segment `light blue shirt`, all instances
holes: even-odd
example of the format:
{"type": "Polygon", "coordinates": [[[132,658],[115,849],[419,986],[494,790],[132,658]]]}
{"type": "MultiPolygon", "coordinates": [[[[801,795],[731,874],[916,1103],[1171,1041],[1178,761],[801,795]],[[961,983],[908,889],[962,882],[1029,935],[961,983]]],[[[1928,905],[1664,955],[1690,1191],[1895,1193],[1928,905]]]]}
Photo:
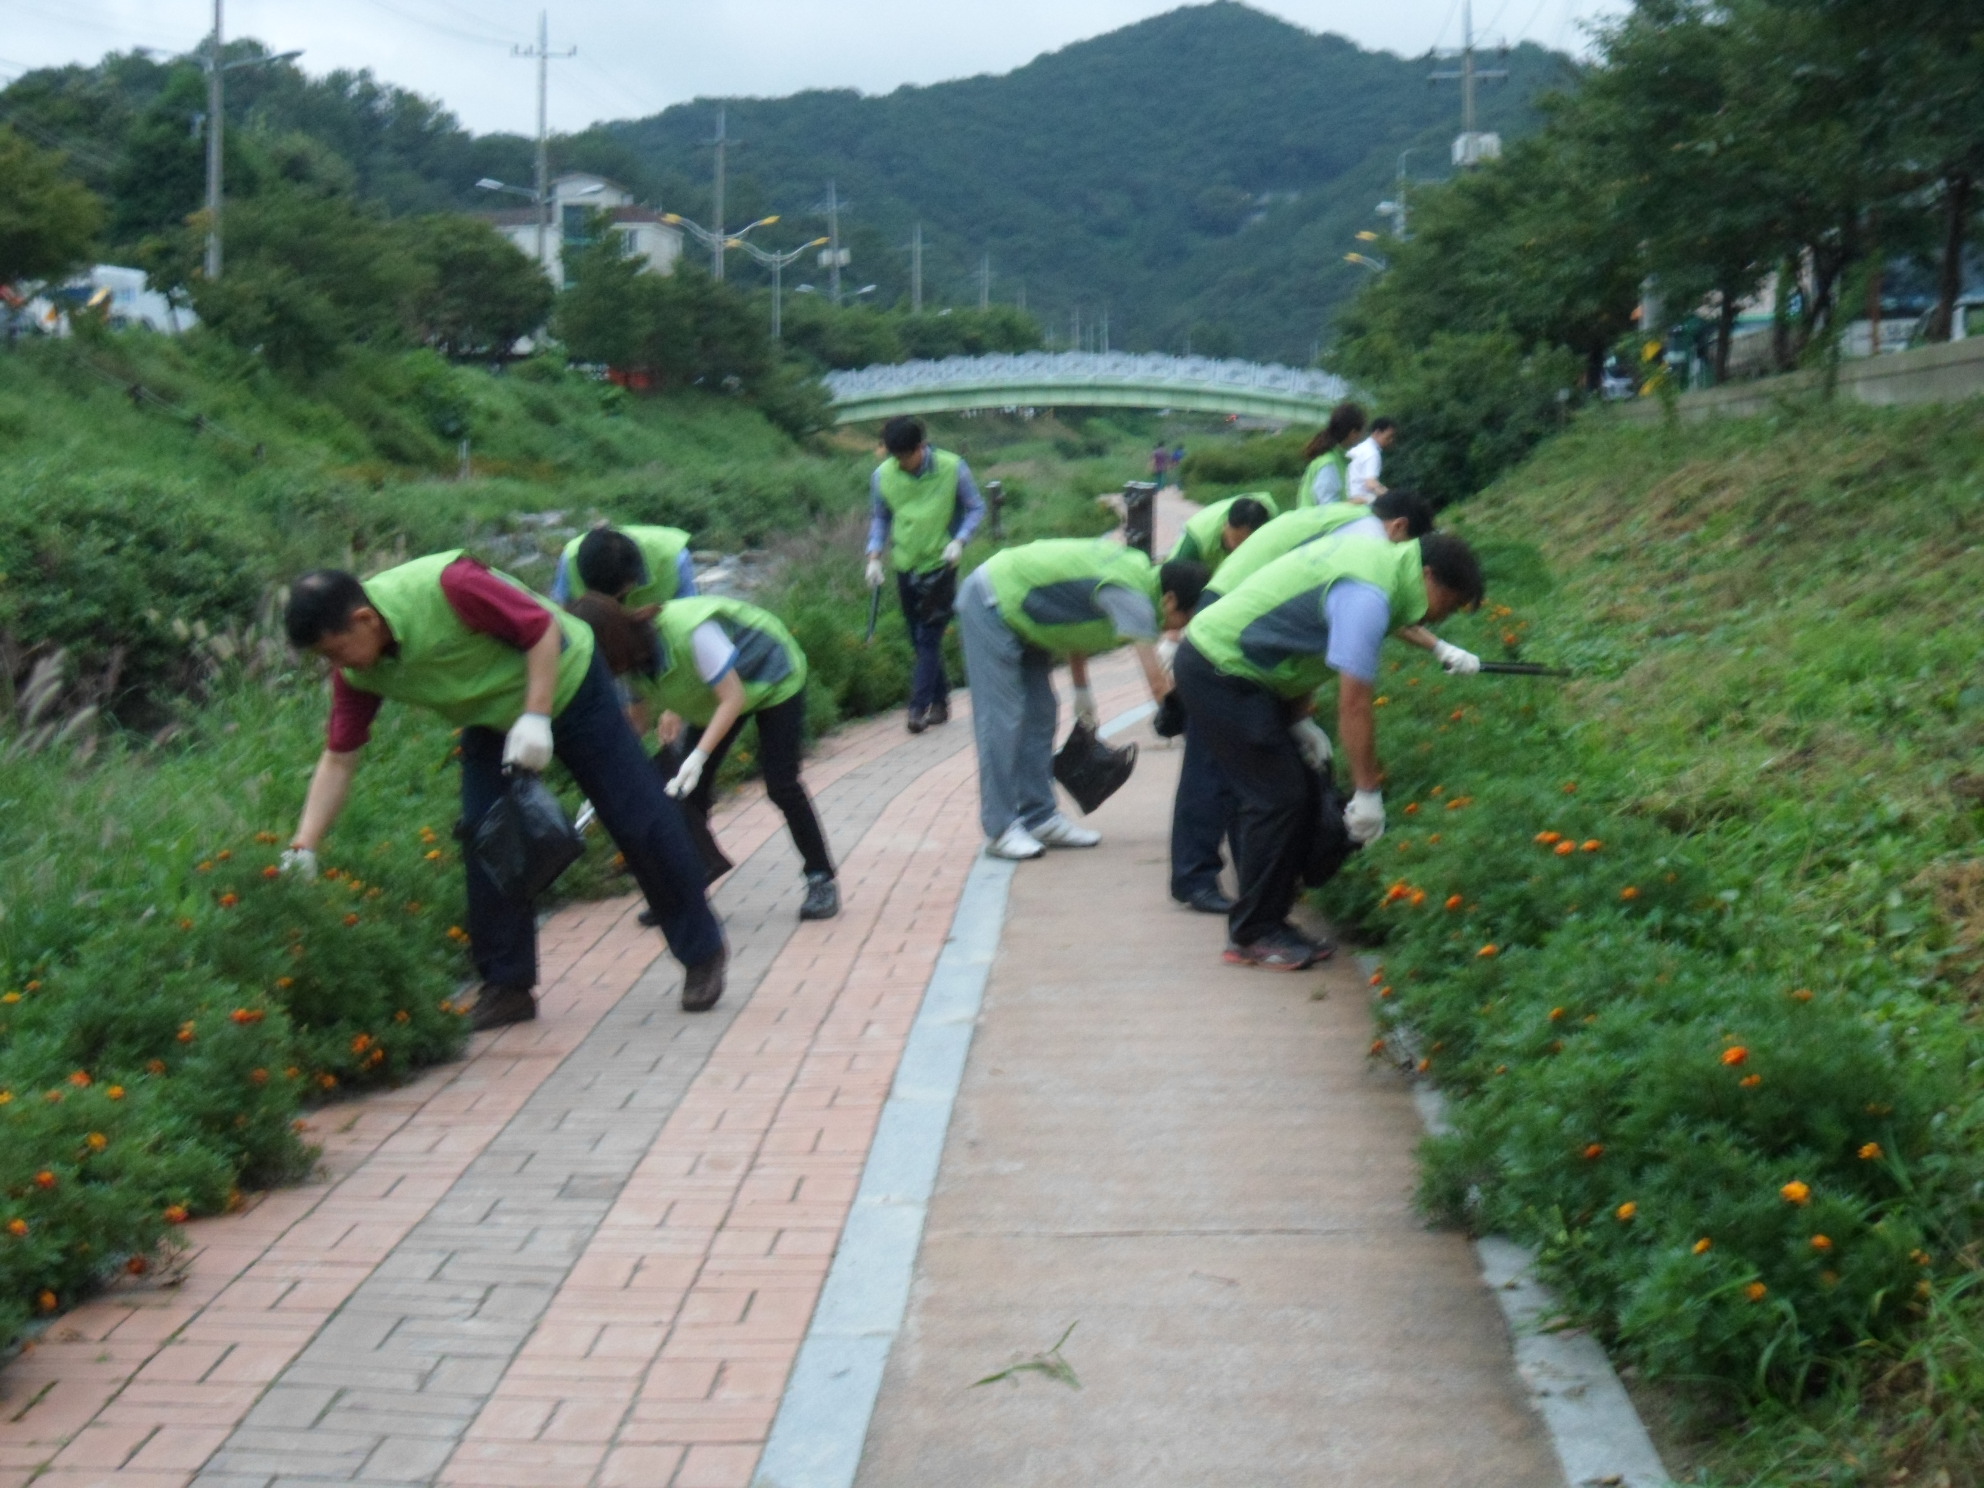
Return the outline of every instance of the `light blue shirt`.
{"type": "Polygon", "coordinates": [[[1330,634],[1325,660],[1334,671],[1371,684],[1378,675],[1381,646],[1391,627],[1390,601],[1383,590],[1362,580],[1342,579],[1330,587],[1323,604],[1330,634]]]}
{"type": "MultiPolygon", "coordinates": [[[[949,530],[952,537],[963,542],[968,542],[983,520],[985,513],[984,503],[968,465],[960,458],[958,469],[956,509],[949,530]]],[[[893,513],[881,495],[881,470],[878,466],[871,476],[871,522],[867,550],[871,554],[879,554],[888,548],[893,513]]],[[[927,446],[923,468],[912,478],[920,480],[928,478],[937,466],[927,446]]]]}

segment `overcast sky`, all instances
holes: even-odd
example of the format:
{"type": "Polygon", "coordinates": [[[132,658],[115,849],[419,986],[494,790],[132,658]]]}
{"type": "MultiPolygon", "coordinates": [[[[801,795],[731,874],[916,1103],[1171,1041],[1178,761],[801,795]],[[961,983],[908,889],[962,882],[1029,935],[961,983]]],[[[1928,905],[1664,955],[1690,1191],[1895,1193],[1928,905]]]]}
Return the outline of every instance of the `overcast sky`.
{"type": "MultiPolygon", "coordinates": [[[[1014,68],[1043,53],[1177,7],[1174,0],[750,0],[555,0],[550,9],[552,50],[578,49],[576,58],[553,64],[550,113],[553,129],[569,131],[600,119],[642,116],[696,96],[780,95],[811,87],[853,87],[868,92],[1014,68]]],[[[370,67],[381,78],[443,100],[472,129],[529,132],[535,128],[534,67],[509,55],[513,44],[533,42],[543,0],[226,0],[226,35],[253,35],[278,50],[303,49],[301,65],[313,73],[370,67]]],[[[108,50],[141,47],[186,51],[210,29],[213,0],[0,0],[0,81],[32,66],[95,60],[108,50]]],[[[1460,44],[1462,0],[1262,0],[1258,7],[1311,30],[1340,32],[1364,46],[1412,55],[1460,44]]],[[[1474,0],[1476,31],[1488,39],[1531,40],[1566,50],[1581,50],[1583,22],[1624,9],[1626,0],[1474,0]]]]}

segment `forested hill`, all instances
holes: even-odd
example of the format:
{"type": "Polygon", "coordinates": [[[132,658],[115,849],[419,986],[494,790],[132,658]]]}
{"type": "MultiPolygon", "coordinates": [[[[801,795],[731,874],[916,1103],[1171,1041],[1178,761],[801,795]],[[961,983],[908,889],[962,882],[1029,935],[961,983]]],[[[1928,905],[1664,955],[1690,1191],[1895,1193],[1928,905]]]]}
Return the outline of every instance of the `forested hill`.
{"type": "MultiPolygon", "coordinates": [[[[829,176],[855,207],[844,223],[857,284],[876,282],[885,300],[906,292],[910,232],[920,217],[926,236],[926,286],[943,302],[969,302],[981,253],[991,253],[994,299],[1025,298],[1051,333],[1066,337],[1073,308],[1091,325],[1107,305],[1113,345],[1182,351],[1189,331],[1198,350],[1307,360],[1333,306],[1353,292],[1364,270],[1343,260],[1358,228],[1384,228],[1372,208],[1390,194],[1400,150],[1420,146],[1408,164],[1418,174],[1443,177],[1461,108],[1456,86],[1428,86],[1429,61],[1366,51],[1337,36],[1314,34],[1234,2],[1183,8],[1041,57],[1012,73],[900,89],[882,97],[838,91],[727,101],[732,180],[726,217],[735,226],[765,211],[801,212],[822,200],[829,176]]],[[[706,202],[716,101],[701,101],[606,130],[670,204],[706,202]]],[[[1511,82],[1483,89],[1483,127],[1516,134],[1528,127],[1535,93],[1568,78],[1566,58],[1526,45],[1502,60],[1511,82]]],[[[810,235],[819,219],[790,224],[810,235]]]]}

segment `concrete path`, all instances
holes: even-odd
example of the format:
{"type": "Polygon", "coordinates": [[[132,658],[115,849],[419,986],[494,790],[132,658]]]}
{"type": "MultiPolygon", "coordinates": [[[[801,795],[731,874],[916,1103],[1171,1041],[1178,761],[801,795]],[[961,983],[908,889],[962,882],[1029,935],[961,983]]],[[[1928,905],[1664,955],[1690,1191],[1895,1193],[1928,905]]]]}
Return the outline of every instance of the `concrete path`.
{"type": "MultiPolygon", "coordinates": [[[[79,1307],[0,1373],[0,1488],[264,1488],[357,1483],[509,1488],[739,1488],[752,1480],[847,1224],[883,1107],[979,854],[968,708],[948,727],[909,738],[896,715],[840,734],[807,769],[842,870],[845,912],[827,924],[798,924],[799,868],[777,815],[753,792],[729,806],[719,830],[738,867],[716,895],[736,952],[728,997],[710,1016],[676,1010],[677,971],[625,899],[562,911],[546,929],[542,1020],[474,1040],[467,1058],[392,1092],[325,1108],[310,1123],[325,1156],[316,1180],[187,1228],[183,1262],[79,1307]]],[[[1546,1448],[1516,1395],[1507,1341],[1457,1239],[1423,1232],[1411,1214],[1413,1118],[1406,1092],[1362,1061],[1369,1023],[1354,977],[1230,972],[1218,964],[1220,926],[1168,906],[1161,860],[1175,755],[1149,744],[1135,781],[1100,814],[1106,845],[1021,866],[917,1268],[909,1324],[892,1354],[860,1477],[864,1484],[1268,1483],[1557,1484],[1546,1448]],[[974,1390],[971,1381],[1049,1346],[1068,1324],[1080,1392],[1035,1375],[974,1390]]],[[[1106,715],[1140,701],[1134,667],[1122,657],[1096,669],[1106,715]]],[[[1181,513],[1163,503],[1160,540],[1181,513]]]]}

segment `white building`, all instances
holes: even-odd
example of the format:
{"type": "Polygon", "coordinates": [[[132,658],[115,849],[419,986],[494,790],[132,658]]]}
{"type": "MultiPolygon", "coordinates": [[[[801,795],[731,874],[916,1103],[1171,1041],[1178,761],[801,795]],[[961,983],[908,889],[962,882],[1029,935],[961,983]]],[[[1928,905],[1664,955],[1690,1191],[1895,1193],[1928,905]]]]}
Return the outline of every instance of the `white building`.
{"type": "MultiPolygon", "coordinates": [[[[683,251],[682,231],[663,221],[657,211],[636,205],[630,192],[609,179],[587,173],[567,173],[550,182],[550,199],[543,241],[542,265],[553,282],[561,287],[569,282],[564,263],[564,248],[588,246],[599,215],[604,213],[606,229],[620,239],[623,255],[643,260],[656,273],[670,274],[683,251]]],[[[490,221],[528,256],[539,258],[538,221],[535,205],[487,214],[490,221]]]]}

